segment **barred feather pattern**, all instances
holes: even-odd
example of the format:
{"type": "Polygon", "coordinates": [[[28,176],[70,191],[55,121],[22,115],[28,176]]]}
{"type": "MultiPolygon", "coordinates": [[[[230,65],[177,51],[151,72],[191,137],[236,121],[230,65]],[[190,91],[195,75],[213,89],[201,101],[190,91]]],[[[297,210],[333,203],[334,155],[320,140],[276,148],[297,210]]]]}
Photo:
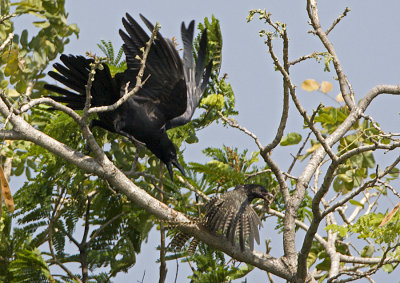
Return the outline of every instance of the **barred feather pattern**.
{"type": "MultiPolygon", "coordinates": [[[[254,248],[254,240],[260,245],[259,227],[262,227],[262,223],[256,212],[251,205],[252,199],[261,198],[269,202],[272,197],[265,188],[259,185],[248,184],[250,185],[239,185],[233,190],[212,198],[204,205],[203,209],[206,217],[202,218],[187,216],[194,223],[203,225],[211,231],[221,233],[233,246],[238,242],[242,252],[248,246],[252,251],[254,248]]],[[[183,247],[192,236],[179,232],[172,240],[169,246],[177,251],[181,251],[183,247]]],[[[194,237],[189,246],[188,253],[193,254],[197,248],[198,240],[194,237]]],[[[167,223],[171,226],[171,221],[167,223]]]]}
{"type": "Polygon", "coordinates": [[[193,255],[195,252],[199,243],[198,239],[197,238],[193,238],[193,239],[190,244],[188,249],[188,253],[189,255],[193,255]]]}
{"type": "Polygon", "coordinates": [[[239,185],[233,190],[223,194],[215,196],[208,202],[204,205],[206,225],[209,230],[222,233],[228,241],[230,241],[234,246],[238,241],[242,252],[245,248],[247,244],[252,251],[254,248],[254,239],[259,245],[260,241],[258,228],[262,225],[261,221],[257,214],[251,205],[251,201],[256,198],[264,198],[265,200],[268,194],[265,188],[259,185],[239,185]]]}
{"type": "Polygon", "coordinates": [[[169,244],[168,246],[172,249],[176,251],[181,251],[184,246],[186,243],[192,236],[189,235],[181,232],[174,236],[172,240],[169,244]]]}

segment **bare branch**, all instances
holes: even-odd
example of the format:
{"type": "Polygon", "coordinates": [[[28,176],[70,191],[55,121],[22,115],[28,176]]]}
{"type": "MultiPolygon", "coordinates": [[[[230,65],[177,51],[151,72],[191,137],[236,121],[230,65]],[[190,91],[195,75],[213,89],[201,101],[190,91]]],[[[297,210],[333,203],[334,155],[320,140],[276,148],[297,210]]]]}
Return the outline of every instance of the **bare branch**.
{"type": "Polygon", "coordinates": [[[23,140],[24,138],[25,137],[21,134],[13,130],[0,130],[0,140],[23,140]]]}
{"type": "Polygon", "coordinates": [[[61,111],[73,118],[75,122],[79,123],[80,119],[80,117],[75,111],[68,107],[63,104],[57,102],[50,98],[44,97],[40,97],[42,98],[33,99],[28,102],[20,107],[20,112],[22,113],[26,112],[36,105],[43,104],[49,105],[56,109],[61,111]]]}
{"type": "MultiPolygon", "coordinates": [[[[291,84],[290,80],[287,80],[287,77],[283,77],[283,90],[284,90],[282,111],[280,123],[277,129],[277,132],[272,142],[266,145],[263,151],[268,153],[274,149],[280,142],[282,138],[286,126],[289,113],[289,89],[291,84]]],[[[283,67],[286,72],[289,73],[288,52],[288,38],[285,26],[283,27],[281,32],[281,36],[283,40],[283,60],[284,64],[283,67]]]]}
{"type": "Polygon", "coordinates": [[[0,52],[10,43],[14,36],[14,34],[13,33],[9,33],[9,35],[8,35],[6,40],[0,45],[0,52]]]}
{"type": "Polygon", "coordinates": [[[398,197],[399,199],[400,197],[400,193],[397,192],[392,186],[387,183],[380,180],[378,180],[378,184],[379,183],[385,187],[392,191],[392,193],[398,197]]]}
{"type": "MultiPolygon", "coordinates": [[[[281,212],[275,210],[271,208],[269,208],[267,212],[268,213],[276,216],[283,219],[285,218],[285,214],[281,212]]],[[[317,241],[323,246],[326,248],[328,243],[327,242],[322,236],[317,233],[314,236],[317,241]]],[[[301,221],[296,219],[295,222],[295,224],[303,230],[306,231],[309,229],[309,226],[305,224],[305,223],[301,221]]]]}
{"type": "Polygon", "coordinates": [[[347,16],[347,13],[351,11],[350,8],[346,7],[343,13],[336,19],[335,20],[332,24],[330,28],[328,28],[328,29],[325,33],[327,36],[330,33],[341,20],[342,19],[346,16],[347,16]]]}
{"type": "Polygon", "coordinates": [[[186,186],[186,188],[203,198],[206,201],[210,200],[210,197],[205,194],[201,191],[196,188],[189,183],[189,182],[179,175],[176,175],[177,179],[186,186]]]}
{"type": "Polygon", "coordinates": [[[257,136],[245,128],[239,125],[234,119],[230,118],[228,118],[221,113],[223,112],[218,111],[219,116],[228,124],[232,127],[236,128],[243,132],[252,138],[253,138],[256,144],[260,150],[263,150],[264,148],[261,144],[257,136]]]}
{"type": "Polygon", "coordinates": [[[335,50],[331,42],[328,40],[327,35],[322,29],[320,24],[317,6],[316,0],[307,0],[307,11],[313,27],[316,34],[320,39],[323,44],[332,57],[333,64],[339,81],[340,90],[345,101],[347,106],[351,109],[357,107],[354,100],[354,97],[350,97],[348,92],[346,83],[347,79],[344,73],[338,58],[335,50]]]}
{"type": "Polygon", "coordinates": [[[337,157],[325,140],[319,130],[317,129],[308,116],[306,111],[301,105],[295,93],[295,89],[292,83],[288,72],[283,68],[274,52],[272,44],[272,40],[271,35],[267,35],[267,46],[268,44],[270,54],[273,60],[275,65],[281,73],[286,81],[289,88],[292,99],[296,106],[296,107],[305,120],[307,124],[313,132],[314,134],[331,158],[331,159],[336,161],[337,157]]]}
{"type": "Polygon", "coordinates": [[[303,61],[314,58],[318,58],[316,57],[321,53],[319,53],[315,51],[313,53],[306,55],[302,56],[295,60],[289,62],[288,65],[294,65],[303,61]]]}

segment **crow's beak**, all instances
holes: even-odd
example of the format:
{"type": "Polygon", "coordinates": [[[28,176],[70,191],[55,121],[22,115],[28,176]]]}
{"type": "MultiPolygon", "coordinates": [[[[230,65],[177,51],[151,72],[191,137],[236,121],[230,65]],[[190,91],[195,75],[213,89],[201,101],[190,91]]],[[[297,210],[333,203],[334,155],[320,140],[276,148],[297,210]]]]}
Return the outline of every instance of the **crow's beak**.
{"type": "Polygon", "coordinates": [[[174,159],[170,162],[166,163],[167,169],[169,173],[171,179],[173,182],[173,174],[172,165],[174,165],[185,177],[185,172],[183,168],[178,162],[176,159],[174,159]]]}
{"type": "Polygon", "coordinates": [[[181,172],[183,176],[186,176],[185,172],[183,168],[175,158],[173,161],[172,159],[172,164],[181,172]]]}
{"type": "Polygon", "coordinates": [[[166,163],[167,169],[169,173],[171,179],[173,182],[173,174],[172,165],[169,161],[169,163],[166,163]]]}

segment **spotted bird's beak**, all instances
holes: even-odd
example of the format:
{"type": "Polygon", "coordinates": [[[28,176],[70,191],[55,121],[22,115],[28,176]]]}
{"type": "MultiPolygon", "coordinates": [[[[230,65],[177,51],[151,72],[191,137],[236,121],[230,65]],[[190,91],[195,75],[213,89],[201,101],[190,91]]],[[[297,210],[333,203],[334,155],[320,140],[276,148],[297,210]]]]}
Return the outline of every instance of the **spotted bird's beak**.
{"type": "Polygon", "coordinates": [[[270,202],[273,200],[273,195],[271,193],[267,192],[262,194],[262,198],[269,203],[270,202]]]}

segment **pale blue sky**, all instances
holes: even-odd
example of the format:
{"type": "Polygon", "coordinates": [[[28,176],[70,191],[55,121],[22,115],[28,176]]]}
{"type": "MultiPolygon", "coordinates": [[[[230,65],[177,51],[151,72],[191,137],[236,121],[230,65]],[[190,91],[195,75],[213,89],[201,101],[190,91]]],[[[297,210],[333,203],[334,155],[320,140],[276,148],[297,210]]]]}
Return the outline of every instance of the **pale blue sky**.
{"type": "MultiPolygon", "coordinates": [[[[239,123],[255,133],[265,145],[274,137],[280,116],[282,91],[282,77],[275,71],[262,39],[258,35],[258,31],[267,27],[258,20],[246,24],[246,17],[250,9],[265,9],[272,13],[272,19],[286,23],[290,39],[289,52],[291,59],[317,51],[324,51],[318,39],[307,32],[310,28],[307,23],[305,1],[272,0],[268,1],[213,1],[209,0],[197,1],[180,0],[160,1],[87,0],[75,1],[67,1],[66,5],[69,15],[68,22],[78,24],[81,31],[78,39],[73,39],[65,49],[65,53],[84,54],[87,50],[100,54],[97,44],[103,39],[112,41],[116,47],[122,44],[117,31],[122,27],[121,19],[127,11],[136,19],[140,12],[153,22],[157,21],[162,25],[161,33],[166,37],[176,36],[180,40],[180,24],[195,19],[197,23],[214,14],[220,21],[223,39],[222,73],[227,73],[236,95],[239,123]]],[[[400,24],[400,2],[396,0],[380,1],[369,0],[357,1],[342,0],[332,1],[324,0],[319,3],[321,21],[326,29],[339,14],[348,6],[352,10],[329,36],[334,44],[345,72],[352,84],[359,100],[372,86],[382,83],[389,84],[398,84],[400,80],[400,42],[399,38],[400,24]]],[[[208,146],[219,146],[223,144],[240,148],[247,148],[251,151],[257,150],[255,144],[246,136],[236,130],[224,128],[219,124],[199,132],[200,144],[187,145],[184,155],[186,161],[205,160],[200,150],[208,146]]],[[[157,250],[158,232],[152,232],[149,243],[142,247],[142,254],[138,256],[137,263],[127,275],[120,275],[115,282],[136,282],[142,278],[144,270],[146,270],[145,282],[158,282],[158,265],[154,263],[158,257],[157,250]]],[[[380,97],[368,110],[383,126],[384,130],[399,131],[399,98],[387,96],[380,97]]],[[[309,78],[334,82],[335,73],[323,73],[323,65],[308,61],[291,69],[292,78],[297,85],[309,78]]],[[[307,93],[298,88],[298,96],[309,111],[322,102],[327,105],[334,105],[333,101],[318,93],[307,93]]],[[[298,150],[294,147],[274,151],[273,156],[285,170],[291,160],[290,154],[298,150]]],[[[280,256],[282,243],[281,236],[265,228],[260,232],[263,238],[273,238],[273,255],[280,256]]],[[[288,121],[288,132],[301,128],[302,120],[293,110],[288,121]]],[[[251,272],[247,282],[262,282],[267,281],[265,272],[251,272]]],[[[187,264],[180,264],[178,282],[186,282],[187,264]]],[[[169,262],[167,282],[173,282],[175,275],[175,262],[169,262]]],[[[340,92],[335,84],[330,96],[334,97],[340,92]]],[[[275,220],[268,220],[263,227],[274,227],[275,220]]],[[[376,278],[377,282],[387,277],[386,273],[381,273],[376,278]]],[[[300,172],[304,164],[299,164],[295,172],[300,172]]],[[[278,51],[281,45],[277,40],[275,46],[278,51]]],[[[298,237],[298,242],[302,240],[303,234],[298,237]]],[[[284,282],[275,277],[275,282],[284,282]]],[[[295,105],[291,104],[292,111],[295,105]]]]}

